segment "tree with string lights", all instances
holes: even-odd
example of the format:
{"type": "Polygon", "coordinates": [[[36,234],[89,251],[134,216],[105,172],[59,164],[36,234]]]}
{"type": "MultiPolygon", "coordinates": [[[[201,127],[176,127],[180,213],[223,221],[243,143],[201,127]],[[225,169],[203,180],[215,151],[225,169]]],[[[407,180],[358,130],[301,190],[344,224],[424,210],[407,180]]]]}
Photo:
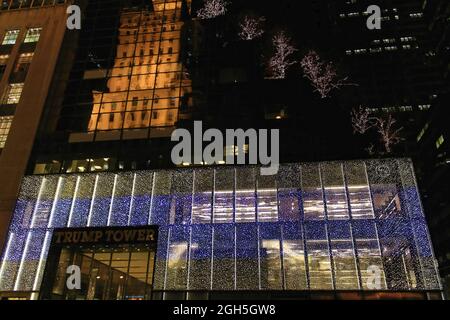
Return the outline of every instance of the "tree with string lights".
{"type": "Polygon", "coordinates": [[[264,17],[260,17],[256,18],[255,17],[245,16],[242,21],[239,25],[240,29],[239,35],[240,39],[248,41],[261,37],[264,33],[264,30],[262,25],[265,20],[265,18],[264,17]]]}
{"type": "Polygon", "coordinates": [[[361,107],[355,108],[353,109],[351,113],[351,118],[353,130],[354,133],[363,134],[365,134],[368,130],[374,126],[374,118],[371,118],[370,115],[368,108],[360,106],[361,107]]]}
{"type": "Polygon", "coordinates": [[[347,82],[347,78],[339,79],[337,72],[332,62],[323,61],[315,51],[311,50],[304,57],[301,62],[301,66],[304,72],[304,76],[310,81],[316,92],[320,94],[321,98],[325,98],[329,97],[331,91],[341,88],[342,86],[353,85],[347,82]]]}
{"type": "Polygon", "coordinates": [[[404,129],[402,128],[395,129],[394,127],[396,120],[390,115],[386,118],[382,118],[380,117],[375,119],[376,121],[375,126],[377,130],[380,135],[380,139],[383,145],[386,152],[391,154],[392,148],[403,140],[405,140],[401,137],[400,132],[404,129]]]}
{"type": "Polygon", "coordinates": [[[224,0],[205,0],[204,3],[204,7],[198,10],[197,13],[197,17],[201,19],[212,19],[226,14],[228,2],[224,0]]]}

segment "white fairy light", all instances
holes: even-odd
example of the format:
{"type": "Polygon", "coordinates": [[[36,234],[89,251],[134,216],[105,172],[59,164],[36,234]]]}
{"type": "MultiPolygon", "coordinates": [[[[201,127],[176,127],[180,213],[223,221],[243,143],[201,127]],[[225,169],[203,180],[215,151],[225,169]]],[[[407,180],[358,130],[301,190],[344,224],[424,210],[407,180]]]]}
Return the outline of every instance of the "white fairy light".
{"type": "Polygon", "coordinates": [[[260,37],[264,34],[264,31],[262,27],[262,23],[265,21],[265,17],[254,18],[249,16],[245,16],[241,23],[239,25],[240,28],[239,37],[243,40],[249,41],[260,37]]]}
{"type": "Polygon", "coordinates": [[[204,7],[198,10],[197,13],[198,18],[203,19],[212,19],[226,14],[228,2],[227,2],[223,0],[205,0],[204,3],[204,7]]]}
{"type": "Polygon", "coordinates": [[[275,53],[269,61],[269,68],[273,79],[285,79],[288,68],[297,62],[291,60],[290,56],[298,49],[291,45],[291,38],[287,36],[283,30],[275,35],[272,39],[273,44],[275,49],[275,53]]]}
{"type": "Polygon", "coordinates": [[[347,82],[348,78],[339,79],[335,68],[332,62],[323,61],[315,51],[311,50],[301,61],[301,66],[304,72],[304,76],[311,81],[312,85],[315,89],[321,96],[321,98],[325,98],[329,97],[330,92],[343,86],[350,85],[354,85],[347,82]]]}

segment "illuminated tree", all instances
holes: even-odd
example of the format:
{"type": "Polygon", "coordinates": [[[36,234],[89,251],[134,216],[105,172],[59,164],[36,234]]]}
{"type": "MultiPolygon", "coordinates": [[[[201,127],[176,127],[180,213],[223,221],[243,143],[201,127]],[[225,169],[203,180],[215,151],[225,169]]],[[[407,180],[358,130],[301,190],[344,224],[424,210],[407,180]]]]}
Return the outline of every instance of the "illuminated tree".
{"type": "Polygon", "coordinates": [[[390,114],[386,119],[380,118],[376,118],[376,123],[375,125],[379,134],[380,134],[380,139],[387,153],[389,153],[392,151],[392,147],[399,143],[404,139],[399,135],[403,128],[394,129],[394,125],[396,121],[390,114]]]}
{"type": "Polygon", "coordinates": [[[273,36],[272,40],[275,50],[273,57],[269,61],[269,68],[273,78],[276,79],[285,79],[287,71],[290,66],[296,63],[295,61],[291,60],[290,56],[298,49],[291,45],[291,38],[285,35],[286,34],[282,31],[273,36]]]}
{"type": "Polygon", "coordinates": [[[219,16],[225,15],[227,11],[227,7],[228,3],[224,0],[204,0],[204,7],[198,10],[197,13],[198,18],[203,19],[211,19],[215,18],[219,16]]]}
{"type": "Polygon", "coordinates": [[[370,117],[370,113],[368,109],[364,107],[360,106],[361,107],[355,108],[353,109],[351,113],[351,119],[354,133],[363,134],[365,134],[368,130],[374,126],[374,124],[372,120],[374,120],[374,119],[370,117]]]}
{"type": "Polygon", "coordinates": [[[245,16],[243,20],[239,25],[241,31],[239,33],[239,37],[243,40],[247,40],[247,41],[255,39],[263,35],[264,34],[264,30],[263,29],[262,24],[265,20],[265,18],[264,17],[254,18],[249,16],[245,16]]]}
{"type": "Polygon", "coordinates": [[[332,90],[337,89],[343,86],[352,84],[347,83],[347,78],[339,79],[336,70],[331,62],[322,61],[318,54],[314,51],[310,51],[301,61],[301,66],[304,73],[304,77],[310,80],[312,84],[316,91],[320,94],[322,98],[327,98],[332,90]]]}

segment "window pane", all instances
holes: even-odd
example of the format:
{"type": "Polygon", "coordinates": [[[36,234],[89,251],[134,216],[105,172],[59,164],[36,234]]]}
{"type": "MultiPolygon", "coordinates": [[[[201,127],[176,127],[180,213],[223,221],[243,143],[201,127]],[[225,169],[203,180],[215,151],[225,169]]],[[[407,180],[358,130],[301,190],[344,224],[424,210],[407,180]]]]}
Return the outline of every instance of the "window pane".
{"type": "Polygon", "coordinates": [[[278,221],[277,191],[276,184],[274,176],[258,176],[257,187],[258,214],[258,222],[274,222],[278,221]]]}
{"type": "Polygon", "coordinates": [[[194,174],[194,191],[192,213],[192,224],[211,223],[212,209],[212,197],[214,174],[214,170],[196,170],[194,174]]]}
{"type": "Polygon", "coordinates": [[[236,206],[235,221],[239,223],[240,222],[254,222],[256,219],[255,200],[255,186],[256,188],[254,169],[252,168],[236,168],[236,206]]]}
{"type": "Polygon", "coordinates": [[[27,43],[38,42],[42,28],[30,28],[27,32],[24,42],[27,43]]]}
{"type": "Polygon", "coordinates": [[[25,83],[16,83],[12,84],[9,84],[7,88],[6,87],[6,92],[3,101],[4,104],[17,104],[19,103],[23,88],[24,84],[25,83]]]}
{"type": "Polygon", "coordinates": [[[4,148],[10,129],[13,120],[13,116],[1,116],[0,119],[0,149],[3,148],[4,148]]]}
{"type": "Polygon", "coordinates": [[[170,232],[170,240],[167,267],[167,271],[165,290],[186,290],[187,286],[187,267],[188,262],[187,259],[188,253],[189,231],[188,227],[173,227],[170,232]]]}
{"type": "Polygon", "coordinates": [[[320,220],[325,218],[323,196],[321,180],[319,169],[318,165],[302,165],[301,176],[302,192],[303,204],[304,216],[306,220],[313,220],[320,219],[320,220]]]}
{"type": "Polygon", "coordinates": [[[235,281],[235,227],[232,225],[215,225],[213,230],[213,290],[233,290],[235,281]]]}
{"type": "Polygon", "coordinates": [[[344,181],[342,168],[342,164],[331,163],[321,165],[322,173],[323,186],[324,186],[326,202],[326,207],[328,219],[345,219],[349,218],[346,191],[344,185],[344,181]]]}
{"type": "Polygon", "coordinates": [[[358,257],[359,267],[361,274],[362,288],[366,290],[369,289],[378,289],[382,290],[386,289],[385,278],[381,254],[377,237],[375,223],[370,221],[355,221],[353,225],[353,230],[356,246],[356,250],[358,257]],[[374,278],[374,273],[378,273],[379,278],[374,278]]]}
{"type": "Polygon", "coordinates": [[[306,290],[308,287],[306,273],[304,243],[301,230],[301,225],[297,223],[283,225],[283,260],[285,283],[285,290],[306,290]]]}
{"type": "Polygon", "coordinates": [[[233,222],[234,200],[234,177],[235,173],[234,169],[221,169],[215,171],[215,188],[214,211],[214,223],[228,223],[233,222]]]}
{"type": "Polygon", "coordinates": [[[5,35],[3,40],[2,45],[10,45],[15,44],[17,39],[20,32],[20,30],[8,30],[5,35]]]}
{"type": "Polygon", "coordinates": [[[264,289],[281,290],[283,287],[282,281],[281,258],[280,242],[281,236],[281,231],[279,225],[267,224],[261,224],[259,232],[260,236],[260,262],[261,284],[261,288],[264,289]]]}
{"type": "Polygon", "coordinates": [[[310,282],[310,288],[313,290],[328,290],[333,288],[332,280],[331,267],[326,227],[324,223],[319,221],[315,222],[312,221],[305,224],[305,229],[308,263],[308,267],[310,282]]]}
{"type": "Polygon", "coordinates": [[[363,162],[352,163],[346,164],[345,169],[346,173],[347,185],[349,196],[351,210],[351,214],[353,219],[367,219],[374,218],[372,204],[365,166],[363,162]]]}
{"type": "Polygon", "coordinates": [[[336,289],[341,290],[354,290],[359,288],[359,284],[356,266],[356,262],[352,239],[350,230],[350,226],[348,222],[334,221],[329,224],[330,243],[332,252],[334,270],[336,289]]]}
{"type": "Polygon", "coordinates": [[[255,224],[238,224],[236,227],[236,283],[237,289],[244,290],[257,290],[259,287],[258,260],[258,250],[257,227],[255,224]]]}
{"type": "Polygon", "coordinates": [[[198,225],[196,226],[192,226],[191,231],[190,257],[189,270],[189,290],[211,290],[211,269],[212,247],[212,227],[209,225],[198,225]]]}

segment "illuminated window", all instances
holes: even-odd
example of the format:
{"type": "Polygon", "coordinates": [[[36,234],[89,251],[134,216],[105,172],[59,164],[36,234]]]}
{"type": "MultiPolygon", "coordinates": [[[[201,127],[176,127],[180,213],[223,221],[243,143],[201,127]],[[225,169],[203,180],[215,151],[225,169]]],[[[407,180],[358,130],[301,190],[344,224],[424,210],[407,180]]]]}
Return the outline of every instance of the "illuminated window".
{"type": "Polygon", "coordinates": [[[24,43],[29,43],[38,42],[42,28],[30,28],[28,30],[24,40],[24,43]]]}
{"type": "Polygon", "coordinates": [[[10,45],[15,44],[19,34],[20,30],[16,29],[18,30],[11,30],[7,31],[5,35],[3,40],[2,45],[10,45]]]}
{"type": "Polygon", "coordinates": [[[3,148],[4,148],[7,137],[12,123],[13,117],[14,116],[2,116],[4,117],[0,117],[0,149],[3,148]]]}
{"type": "Polygon", "coordinates": [[[419,134],[417,138],[417,142],[419,142],[422,138],[426,132],[429,126],[429,123],[427,123],[424,127],[419,134]]]}
{"type": "Polygon", "coordinates": [[[16,84],[9,84],[6,91],[4,102],[6,104],[15,104],[19,103],[23,88],[24,83],[18,83],[16,84]]]}
{"type": "Polygon", "coordinates": [[[27,72],[33,58],[34,53],[24,53],[20,54],[14,67],[13,73],[25,73],[27,72]]]}
{"type": "Polygon", "coordinates": [[[444,136],[442,135],[437,139],[436,144],[436,148],[438,149],[442,146],[445,141],[444,136]]]}

